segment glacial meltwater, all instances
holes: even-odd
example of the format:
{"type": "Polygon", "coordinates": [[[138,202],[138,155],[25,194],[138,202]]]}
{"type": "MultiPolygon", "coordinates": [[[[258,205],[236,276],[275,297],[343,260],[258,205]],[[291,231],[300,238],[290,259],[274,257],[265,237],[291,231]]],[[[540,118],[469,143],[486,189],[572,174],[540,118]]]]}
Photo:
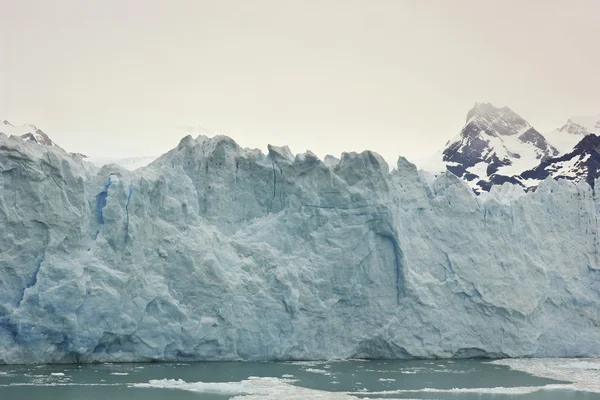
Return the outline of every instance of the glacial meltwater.
{"type": "Polygon", "coordinates": [[[309,362],[210,362],[188,363],[112,364],[0,366],[0,400],[42,399],[93,400],[97,399],[126,400],[190,399],[209,400],[242,399],[246,400],[327,399],[534,399],[555,400],[600,399],[600,359],[521,359],[496,361],[478,360],[440,360],[394,361],[389,360],[309,362]]]}

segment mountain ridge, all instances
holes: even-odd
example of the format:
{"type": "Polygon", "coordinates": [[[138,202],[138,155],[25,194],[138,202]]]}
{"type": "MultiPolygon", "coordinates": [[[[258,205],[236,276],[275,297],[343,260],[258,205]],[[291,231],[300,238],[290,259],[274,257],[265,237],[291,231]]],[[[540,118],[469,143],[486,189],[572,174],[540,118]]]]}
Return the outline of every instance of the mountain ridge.
{"type": "Polygon", "coordinates": [[[566,179],[577,183],[584,180],[593,189],[595,180],[600,176],[600,136],[592,133],[584,136],[577,144],[572,151],[561,156],[544,160],[540,165],[533,169],[523,172],[520,176],[522,184],[530,190],[538,186],[541,181],[551,176],[556,179],[566,179]]]}
{"type": "MultiPolygon", "coordinates": [[[[547,134],[541,134],[527,121],[507,106],[497,107],[488,102],[475,103],[467,114],[465,124],[458,135],[448,141],[445,147],[425,162],[417,162],[428,172],[438,175],[441,170],[447,170],[465,181],[478,194],[488,191],[493,187],[509,182],[531,190],[540,182],[547,171],[549,176],[564,177],[558,171],[559,167],[541,167],[545,160],[558,158],[571,151],[576,144],[593,131],[600,133],[600,115],[588,117],[570,117],[562,127],[547,134]]],[[[48,135],[34,125],[26,124],[17,128],[5,119],[0,124],[0,133],[19,136],[22,140],[26,140],[42,145],[58,147],[48,135]]],[[[160,157],[153,156],[114,158],[88,158],[84,155],[78,154],[98,167],[113,163],[130,170],[148,166],[160,157]]],[[[327,155],[323,161],[332,165],[339,162],[339,158],[327,155]]],[[[206,133],[205,129],[187,127],[186,129],[206,133]]],[[[581,174],[595,176],[595,172],[587,172],[580,169],[581,174]]]]}
{"type": "Polygon", "coordinates": [[[448,170],[466,181],[477,192],[483,190],[488,191],[491,185],[503,183],[507,181],[514,181],[514,176],[537,165],[544,158],[558,155],[558,150],[549,144],[545,137],[536,130],[523,118],[507,107],[498,108],[489,103],[477,103],[468,113],[465,125],[457,136],[447,144],[442,152],[443,160],[448,170]]]}
{"type": "Polygon", "coordinates": [[[12,135],[19,136],[21,139],[33,142],[40,145],[49,146],[54,146],[58,147],[58,145],[52,141],[48,135],[40,129],[32,124],[25,124],[21,126],[17,126],[13,125],[7,120],[3,120],[0,124],[0,132],[9,136],[12,135]]]}

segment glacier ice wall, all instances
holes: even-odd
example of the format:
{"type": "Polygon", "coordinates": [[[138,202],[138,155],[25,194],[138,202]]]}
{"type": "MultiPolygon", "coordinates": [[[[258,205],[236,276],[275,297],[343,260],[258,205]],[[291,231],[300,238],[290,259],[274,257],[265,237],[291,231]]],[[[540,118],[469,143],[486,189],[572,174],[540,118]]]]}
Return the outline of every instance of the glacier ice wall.
{"type": "Polygon", "coordinates": [[[147,167],[131,173],[113,164],[100,169],[60,150],[0,136],[0,363],[188,360],[379,358],[503,356],[600,356],[600,263],[598,257],[598,200],[589,185],[547,180],[533,193],[521,193],[509,184],[494,189],[484,197],[476,197],[465,183],[448,173],[432,181],[402,157],[393,171],[375,152],[344,153],[338,163],[324,163],[310,152],[293,156],[287,147],[269,146],[268,154],[241,148],[228,137],[185,137],[178,146],[147,167]]]}

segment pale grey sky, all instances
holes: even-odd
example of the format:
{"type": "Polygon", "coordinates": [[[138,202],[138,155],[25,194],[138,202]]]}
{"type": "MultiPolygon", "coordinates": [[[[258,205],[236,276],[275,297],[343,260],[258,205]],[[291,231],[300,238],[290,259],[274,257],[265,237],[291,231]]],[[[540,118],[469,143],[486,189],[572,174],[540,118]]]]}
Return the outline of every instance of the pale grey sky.
{"type": "Polygon", "coordinates": [[[17,123],[36,123],[64,148],[97,156],[159,155],[174,146],[185,133],[174,128],[181,125],[198,125],[230,135],[243,146],[266,149],[267,144],[288,144],[295,154],[309,149],[321,156],[353,150],[373,149],[392,161],[400,154],[412,159],[430,155],[460,130],[467,112],[476,101],[489,101],[498,106],[508,105],[542,132],[558,127],[571,115],[592,115],[600,113],[600,0],[453,0],[439,1],[417,0],[212,0],[100,0],[0,0],[0,118],[17,123]]]}

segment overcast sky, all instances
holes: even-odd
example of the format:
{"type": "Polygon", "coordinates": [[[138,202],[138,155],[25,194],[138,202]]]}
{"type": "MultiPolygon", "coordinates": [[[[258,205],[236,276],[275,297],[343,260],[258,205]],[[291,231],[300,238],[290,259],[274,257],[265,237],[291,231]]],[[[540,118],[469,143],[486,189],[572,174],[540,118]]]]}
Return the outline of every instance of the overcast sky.
{"type": "Polygon", "coordinates": [[[235,1],[71,0],[0,0],[0,117],[16,124],[35,123],[66,149],[96,156],[159,155],[174,146],[185,133],[176,126],[200,126],[229,135],[242,145],[266,150],[267,144],[289,145],[295,154],[309,149],[320,155],[371,149],[394,161],[400,154],[412,159],[428,156],[459,132],[466,115],[475,102],[488,101],[498,106],[508,105],[542,132],[561,126],[569,116],[600,114],[600,0],[454,0],[438,1],[416,0],[239,0],[235,1]]]}

